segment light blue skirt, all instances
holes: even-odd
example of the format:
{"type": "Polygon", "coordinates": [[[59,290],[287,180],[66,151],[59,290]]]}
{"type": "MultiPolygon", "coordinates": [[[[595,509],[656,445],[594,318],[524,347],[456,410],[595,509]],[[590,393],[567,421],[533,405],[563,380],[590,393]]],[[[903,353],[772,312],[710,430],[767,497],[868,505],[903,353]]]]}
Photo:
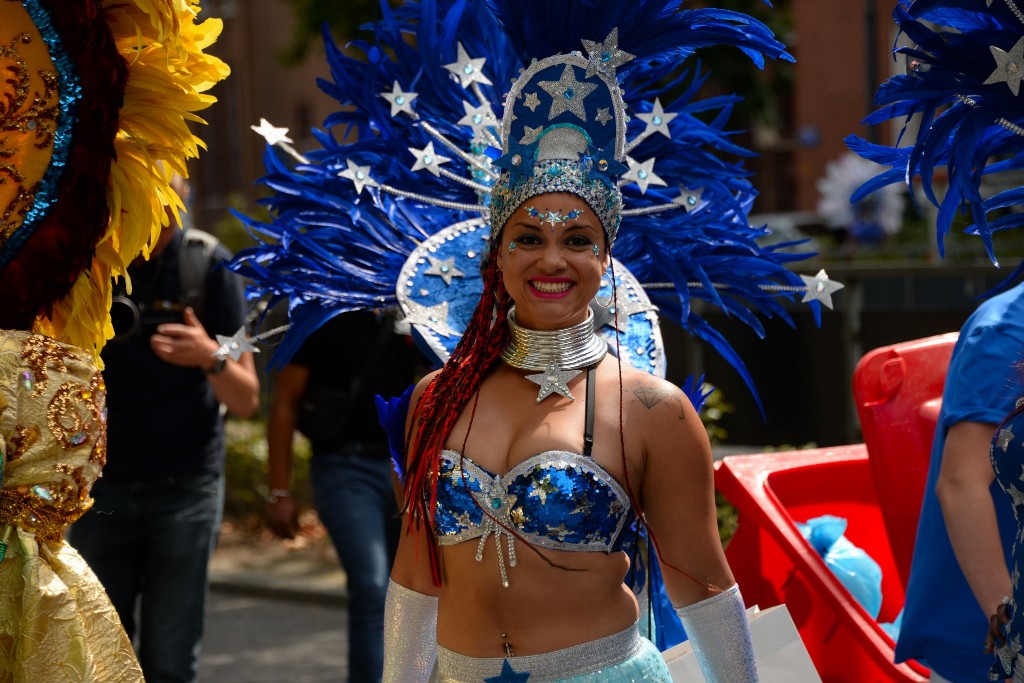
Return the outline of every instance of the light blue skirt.
{"type": "Polygon", "coordinates": [[[671,677],[662,656],[653,643],[639,635],[638,629],[635,625],[623,631],[604,638],[548,653],[508,658],[475,658],[461,655],[438,645],[438,683],[484,683],[488,681],[515,681],[529,683],[671,683],[671,677]]]}

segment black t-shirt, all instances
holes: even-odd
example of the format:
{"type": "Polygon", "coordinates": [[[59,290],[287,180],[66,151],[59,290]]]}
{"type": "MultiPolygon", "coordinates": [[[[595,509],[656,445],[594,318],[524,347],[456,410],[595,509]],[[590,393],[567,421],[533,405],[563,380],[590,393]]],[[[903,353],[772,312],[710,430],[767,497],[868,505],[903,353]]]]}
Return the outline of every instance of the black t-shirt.
{"type": "MultiPolygon", "coordinates": [[[[183,234],[179,232],[161,255],[129,270],[133,288],[130,298],[143,310],[138,331],[128,337],[108,342],[102,354],[107,392],[108,426],[108,460],[103,476],[114,479],[149,479],[175,475],[218,472],[222,469],[224,449],[223,423],[218,402],[202,369],[181,367],[161,361],[150,348],[149,338],[158,322],[182,322],[182,303],[178,264],[183,234]]],[[[225,268],[215,266],[206,277],[205,303],[198,316],[209,335],[233,335],[244,322],[245,304],[242,279],[225,268]]],[[[218,245],[213,254],[212,263],[217,264],[231,257],[228,249],[218,245]]]]}
{"type": "Polygon", "coordinates": [[[315,409],[316,419],[344,426],[337,430],[325,430],[330,436],[318,438],[312,429],[302,430],[312,439],[315,452],[338,451],[353,443],[379,445],[382,457],[387,455],[385,433],[379,425],[374,397],[378,394],[387,398],[399,395],[424,372],[426,368],[410,337],[396,334],[393,329],[395,320],[394,315],[367,311],[356,311],[339,315],[327,322],[306,340],[290,362],[310,369],[309,380],[303,402],[306,408],[317,402],[315,409]]]}

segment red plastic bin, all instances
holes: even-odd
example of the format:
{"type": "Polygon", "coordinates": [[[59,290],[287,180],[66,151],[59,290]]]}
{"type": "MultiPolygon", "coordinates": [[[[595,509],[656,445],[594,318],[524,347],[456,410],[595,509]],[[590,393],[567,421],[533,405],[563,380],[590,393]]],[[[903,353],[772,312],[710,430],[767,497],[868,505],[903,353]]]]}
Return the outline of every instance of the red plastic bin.
{"type": "Polygon", "coordinates": [[[904,588],[908,578],[933,441],[947,369],[958,334],[950,333],[880,348],[867,353],[857,365],[853,380],[853,392],[886,529],[892,546],[896,569],[904,588]]]}
{"type": "Polygon", "coordinates": [[[929,671],[915,662],[893,664],[894,643],[849,594],[793,525],[827,513],[848,519],[846,536],[878,562],[883,572],[883,600],[879,621],[892,621],[903,606],[904,598],[864,444],[843,447],[724,458],[715,471],[716,486],[739,511],[739,526],[725,552],[748,605],[757,604],[764,608],[785,602],[824,683],[927,683],[929,671]]]}

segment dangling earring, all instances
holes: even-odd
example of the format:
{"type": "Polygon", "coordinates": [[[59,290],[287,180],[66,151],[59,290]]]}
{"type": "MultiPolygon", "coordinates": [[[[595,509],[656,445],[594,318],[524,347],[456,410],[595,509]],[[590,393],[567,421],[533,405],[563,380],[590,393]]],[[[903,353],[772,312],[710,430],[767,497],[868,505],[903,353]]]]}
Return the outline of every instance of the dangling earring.
{"type": "Polygon", "coordinates": [[[600,250],[597,244],[593,244],[592,246],[595,257],[600,256],[600,250]]]}
{"type": "Polygon", "coordinates": [[[510,297],[508,296],[506,290],[506,297],[503,301],[499,296],[500,286],[496,286],[493,292],[495,300],[498,305],[505,305],[510,301],[510,297]]]}
{"type": "Polygon", "coordinates": [[[514,252],[518,244],[514,241],[510,241],[508,247],[508,251],[510,254],[514,252]]]}

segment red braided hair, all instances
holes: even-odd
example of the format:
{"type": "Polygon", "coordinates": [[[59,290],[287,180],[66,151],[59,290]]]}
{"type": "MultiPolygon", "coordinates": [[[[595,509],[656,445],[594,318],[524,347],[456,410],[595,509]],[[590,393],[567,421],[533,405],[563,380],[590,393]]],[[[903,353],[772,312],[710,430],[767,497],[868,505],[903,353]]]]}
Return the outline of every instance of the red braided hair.
{"type": "MultiPolygon", "coordinates": [[[[440,455],[446,441],[462,412],[500,357],[510,335],[506,321],[511,301],[502,281],[497,265],[496,251],[501,240],[494,240],[482,273],[483,293],[466,330],[449,359],[423,393],[414,412],[414,430],[407,440],[408,461],[405,488],[405,512],[409,513],[409,530],[418,529],[423,522],[433,523],[440,464],[440,455]]],[[[434,584],[440,585],[440,560],[435,542],[427,544],[434,584]]]]}

